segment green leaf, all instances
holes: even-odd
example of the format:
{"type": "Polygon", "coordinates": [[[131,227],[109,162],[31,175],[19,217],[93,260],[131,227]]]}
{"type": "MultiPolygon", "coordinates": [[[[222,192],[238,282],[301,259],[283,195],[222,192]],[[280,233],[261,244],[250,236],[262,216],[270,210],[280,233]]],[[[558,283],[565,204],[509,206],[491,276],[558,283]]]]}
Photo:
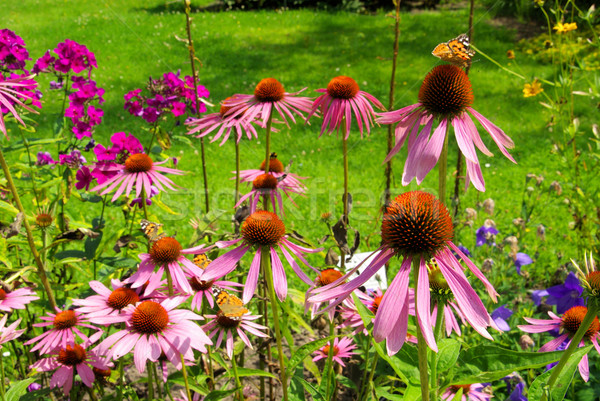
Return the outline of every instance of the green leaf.
{"type": "Polygon", "coordinates": [[[316,340],[308,343],[302,346],[293,354],[288,363],[286,371],[287,376],[290,377],[295,370],[298,365],[308,356],[318,349],[324,346],[331,341],[332,337],[327,337],[327,338],[316,340]]]}
{"type": "Polygon", "coordinates": [[[413,346],[409,344],[405,344],[398,352],[397,354],[391,357],[387,355],[387,353],[383,348],[381,343],[377,343],[373,340],[373,345],[379,356],[389,364],[403,382],[408,383],[411,377],[419,377],[418,360],[417,349],[413,346]]]}
{"type": "Polygon", "coordinates": [[[448,370],[455,365],[460,353],[461,346],[459,342],[453,339],[443,339],[438,342],[437,367],[437,372],[442,373],[448,370]]]}
{"type": "Polygon", "coordinates": [[[48,387],[43,389],[26,393],[19,398],[19,401],[38,401],[42,399],[46,399],[45,395],[46,396],[51,393],[54,389],[48,387]]]}
{"type": "Polygon", "coordinates": [[[109,257],[101,257],[97,259],[101,263],[118,269],[121,268],[131,268],[135,267],[138,262],[134,259],[129,258],[109,257]]]}
{"type": "MultiPolygon", "coordinates": [[[[575,373],[577,371],[578,365],[583,356],[589,352],[593,346],[589,344],[589,346],[576,349],[567,361],[560,375],[549,394],[548,401],[562,401],[569,387],[575,373]]],[[[529,388],[528,398],[532,400],[539,400],[545,392],[550,390],[547,386],[547,382],[554,368],[546,372],[536,378],[529,388]]],[[[565,351],[561,351],[559,353],[561,354],[565,351]]]]}
{"type": "Polygon", "coordinates": [[[337,375],[336,378],[337,382],[342,384],[343,386],[354,389],[357,393],[358,392],[358,388],[357,383],[356,383],[349,378],[341,375],[337,375]]]}
{"type": "MultiPolygon", "coordinates": [[[[188,377],[188,384],[190,389],[202,395],[208,394],[208,388],[199,383],[194,379],[194,375],[190,374],[188,377]]],[[[169,383],[176,383],[182,386],[185,386],[185,382],[183,378],[183,375],[181,371],[176,371],[168,376],[169,383]]],[[[192,373],[192,371],[189,372],[192,373]]]]}
{"type": "MultiPolygon", "coordinates": [[[[244,368],[238,367],[238,376],[240,377],[257,376],[268,377],[276,379],[279,377],[267,371],[259,370],[261,369],[256,369],[244,368]]],[[[227,377],[234,377],[233,370],[229,370],[227,377]]]]}
{"type": "Polygon", "coordinates": [[[458,358],[458,368],[454,373],[453,384],[466,384],[486,382],[497,380],[515,371],[542,367],[548,364],[558,361],[562,355],[562,351],[550,352],[525,352],[502,348],[495,345],[478,345],[463,351],[458,358]]]}
{"type": "Polygon", "coordinates": [[[19,212],[17,208],[10,204],[4,201],[0,200],[0,210],[3,210],[14,216],[16,216],[18,213],[19,212]]]}
{"type": "MultiPolygon", "coordinates": [[[[86,256],[84,252],[79,250],[67,250],[56,253],[54,257],[58,260],[71,259],[77,259],[77,261],[81,260],[82,259],[86,256]]],[[[63,263],[67,263],[69,262],[65,262],[63,263]]]]}
{"type": "MultiPolygon", "coordinates": [[[[405,395],[396,394],[392,394],[387,391],[387,388],[379,387],[375,387],[375,393],[378,399],[383,399],[393,401],[400,401],[417,400],[414,398],[406,398],[406,392],[405,395]]],[[[420,399],[420,388],[418,394],[420,399]]]]}
{"type": "Polygon", "coordinates": [[[417,401],[422,399],[421,389],[419,383],[409,382],[406,391],[405,391],[403,400],[406,401],[417,401]]]}
{"type": "Polygon", "coordinates": [[[312,397],[313,401],[326,401],[326,400],[323,394],[318,391],[313,385],[308,382],[303,378],[297,376],[293,376],[292,378],[292,382],[296,382],[296,383],[301,385],[312,397]]]}
{"type": "MultiPolygon", "coordinates": [[[[306,401],[304,388],[300,382],[293,380],[291,380],[288,394],[291,401],[306,401]]],[[[298,368],[295,373],[295,377],[302,377],[303,373],[302,368],[298,368]]]]}
{"type": "Polygon", "coordinates": [[[173,215],[179,215],[181,214],[174,211],[158,198],[155,198],[152,200],[153,204],[157,205],[158,207],[167,213],[173,215]]]}
{"type": "Polygon", "coordinates": [[[35,381],[35,378],[31,378],[16,382],[8,389],[5,395],[5,401],[18,401],[20,397],[26,393],[29,385],[35,381]]]}
{"type": "Polygon", "coordinates": [[[229,396],[233,394],[237,391],[237,387],[233,389],[229,390],[218,390],[212,391],[205,396],[204,401],[213,401],[222,400],[229,396]]]}
{"type": "Polygon", "coordinates": [[[90,237],[85,238],[84,246],[85,254],[87,259],[90,260],[94,259],[96,255],[96,253],[101,242],[103,237],[103,233],[104,232],[100,231],[98,236],[94,238],[90,237]]]}

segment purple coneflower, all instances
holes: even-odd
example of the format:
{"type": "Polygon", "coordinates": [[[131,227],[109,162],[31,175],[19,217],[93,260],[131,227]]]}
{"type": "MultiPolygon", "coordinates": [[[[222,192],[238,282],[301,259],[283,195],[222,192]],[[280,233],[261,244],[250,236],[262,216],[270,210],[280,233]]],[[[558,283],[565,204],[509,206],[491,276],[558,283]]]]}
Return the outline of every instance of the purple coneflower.
{"type": "Polygon", "coordinates": [[[293,185],[286,184],[284,180],[278,178],[269,172],[257,176],[252,182],[252,190],[247,194],[241,197],[237,204],[236,203],[235,208],[239,207],[244,201],[249,200],[250,213],[254,213],[262,196],[265,196],[270,199],[273,206],[273,210],[279,209],[279,213],[284,216],[283,207],[282,191],[289,199],[295,205],[290,196],[291,193],[302,193],[306,190],[304,188],[293,185]]]}
{"type": "Polygon", "coordinates": [[[321,359],[326,359],[329,355],[332,351],[332,359],[336,362],[345,368],[345,365],[342,358],[349,358],[356,353],[352,351],[358,347],[353,343],[352,339],[348,337],[338,338],[336,337],[334,340],[333,350],[331,350],[331,344],[329,343],[314,352],[316,355],[313,359],[313,361],[317,361],[321,359]]]}
{"type": "Polygon", "coordinates": [[[58,348],[64,349],[69,345],[73,346],[75,343],[75,336],[77,336],[87,343],[94,343],[103,333],[104,331],[92,325],[88,324],[89,320],[77,311],[69,309],[62,311],[56,307],[56,314],[50,313],[46,316],[39,317],[46,323],[37,323],[33,325],[36,327],[42,327],[53,326],[53,328],[34,338],[26,342],[25,345],[37,344],[29,351],[32,352],[38,350],[43,354],[51,352],[58,348]],[[80,330],[79,327],[89,328],[98,331],[89,337],[80,330]]]}
{"type": "Polygon", "coordinates": [[[323,121],[320,135],[322,135],[326,130],[328,134],[341,127],[345,123],[344,139],[348,139],[350,132],[353,113],[355,117],[362,138],[364,127],[369,135],[375,115],[371,102],[380,110],[386,110],[380,101],[370,94],[360,90],[359,86],[354,79],[346,76],[339,76],[332,79],[326,87],[315,91],[323,93],[313,103],[309,117],[321,110],[323,114],[323,121]]]}
{"type": "Polygon", "coordinates": [[[72,389],[74,376],[76,372],[87,387],[92,388],[95,378],[95,370],[109,370],[113,365],[110,361],[100,356],[93,350],[87,350],[77,344],[59,348],[54,351],[53,356],[39,360],[30,366],[31,369],[36,369],[42,372],[55,371],[50,380],[50,388],[63,387],[64,394],[68,395],[72,389]]]}
{"type": "MultiPolygon", "coordinates": [[[[586,306],[574,306],[568,310],[560,317],[550,311],[548,313],[550,320],[538,319],[523,317],[531,325],[519,325],[518,328],[528,333],[538,333],[554,331],[558,331],[560,335],[544,345],[538,351],[543,352],[554,351],[565,342],[564,347],[568,348],[572,338],[579,328],[588,310],[586,306]]],[[[586,331],[583,339],[578,347],[583,347],[586,339],[590,341],[600,354],[600,347],[598,343],[598,339],[600,327],[600,322],[596,316],[586,331]]],[[[578,364],[580,374],[584,381],[589,381],[589,368],[588,357],[586,353],[578,364]]]]}
{"type": "Polygon", "coordinates": [[[230,108],[224,116],[234,118],[240,116],[244,124],[248,124],[256,119],[262,119],[262,124],[266,125],[269,118],[275,109],[285,124],[289,127],[287,116],[295,123],[294,113],[304,119],[302,112],[310,112],[312,103],[311,98],[295,96],[304,90],[304,89],[294,93],[289,93],[285,92],[283,85],[277,80],[273,78],[265,78],[258,83],[254,91],[254,95],[236,94],[231,99],[223,101],[223,106],[230,108]]]}
{"type": "MultiPolygon", "coordinates": [[[[277,159],[277,154],[273,152],[270,156],[269,163],[269,174],[271,174],[276,178],[277,178],[280,185],[297,189],[292,192],[303,192],[307,189],[300,180],[306,179],[306,177],[301,177],[293,173],[285,172],[283,163],[277,159]]],[[[240,182],[247,182],[252,183],[257,178],[265,173],[266,162],[264,160],[261,164],[259,169],[240,170],[240,182]]],[[[231,178],[235,180],[235,177],[231,178]]]]}
{"type": "MultiPolygon", "coordinates": [[[[354,302],[353,298],[349,297],[343,301],[339,308],[342,323],[337,327],[341,328],[348,327],[354,328],[353,335],[355,335],[361,332],[367,336],[368,332],[354,302]]],[[[382,290],[378,288],[374,291],[368,291],[366,294],[361,291],[357,290],[354,293],[361,302],[376,316],[383,294],[382,290]]]]}
{"type": "MultiPolygon", "coordinates": [[[[190,274],[186,274],[190,285],[194,293],[191,303],[192,310],[201,311],[204,297],[212,309],[214,306],[214,296],[215,289],[222,289],[232,291],[238,291],[233,288],[243,286],[242,284],[234,282],[221,280],[206,281],[197,276],[190,274]]],[[[208,259],[205,254],[199,254],[194,257],[193,263],[201,269],[204,270],[213,260],[208,259]]]]}
{"type": "Polygon", "coordinates": [[[16,328],[19,324],[21,322],[21,318],[11,324],[7,327],[5,327],[8,317],[6,313],[0,320],[0,349],[2,348],[1,344],[3,344],[16,338],[17,338],[23,334],[25,330],[24,329],[20,330],[16,330],[16,328]]]}
{"type": "Polygon", "coordinates": [[[382,246],[374,252],[380,252],[370,263],[359,276],[348,283],[342,282],[358,269],[359,265],[335,283],[315,290],[318,294],[311,297],[311,302],[321,302],[334,299],[336,304],[342,301],[371,277],[394,256],[399,256],[404,259],[399,271],[381,300],[374,322],[373,334],[376,341],[387,339],[388,354],[395,354],[405,342],[408,326],[409,302],[409,275],[413,261],[418,262],[418,275],[416,317],[425,339],[430,348],[437,351],[432,328],[430,283],[426,261],[435,258],[442,277],[455,297],[456,302],[471,324],[481,335],[491,338],[486,329],[492,322],[482,302],[465,277],[464,269],[450,250],[456,252],[472,273],[482,281],[491,297],[495,300],[497,293],[491,284],[476,266],[452,243],[453,229],[452,220],[446,207],[432,195],[421,191],[412,191],[398,196],[388,206],[383,218],[382,229],[382,246]]]}
{"type": "Polygon", "coordinates": [[[205,244],[191,248],[183,249],[179,241],[172,237],[163,237],[154,242],[151,247],[149,253],[144,253],[139,255],[141,262],[136,273],[133,274],[128,281],[132,283],[132,288],[137,288],[147,284],[145,294],[149,294],[161,285],[162,281],[162,274],[166,268],[172,279],[174,288],[183,293],[190,294],[193,292],[185,273],[200,277],[204,271],[184,256],[187,254],[201,254],[212,248],[205,248],[205,244]],[[153,275],[154,270],[158,266],[157,274],[153,275]]]}
{"type": "Polygon", "coordinates": [[[0,311],[9,312],[15,309],[25,309],[25,305],[33,301],[41,299],[36,295],[36,293],[29,288],[21,288],[10,291],[0,288],[0,311]]]}
{"type": "Polygon", "coordinates": [[[467,168],[465,184],[472,182],[477,190],[484,191],[485,186],[475,147],[488,156],[493,156],[483,143],[469,114],[473,115],[490,135],[501,151],[510,160],[516,163],[506,149],[515,147],[513,141],[499,128],[471,107],[473,100],[473,94],[469,78],[461,68],[451,65],[438,65],[425,78],[419,92],[419,103],[397,110],[381,114],[377,120],[381,124],[397,124],[395,131],[396,145],[383,162],[389,161],[402,147],[408,138],[408,153],[401,184],[408,185],[415,177],[419,185],[431,169],[436,165],[441,153],[449,124],[454,127],[455,135],[459,148],[465,156],[467,168]],[[435,119],[439,119],[439,125],[433,130],[435,119]],[[421,125],[425,127],[419,132],[421,125]]]}
{"type": "Polygon", "coordinates": [[[441,397],[442,401],[443,400],[451,401],[450,400],[458,401],[460,400],[455,400],[455,396],[461,388],[463,392],[460,401],[488,401],[492,398],[492,394],[483,390],[486,386],[480,383],[473,383],[475,384],[457,385],[452,385],[448,387],[441,397]]]}
{"type": "Polygon", "coordinates": [[[161,162],[155,162],[145,153],[130,154],[123,164],[116,164],[111,168],[112,172],[116,174],[91,190],[92,191],[101,191],[100,196],[109,193],[117,189],[112,199],[113,203],[122,194],[129,196],[135,185],[135,189],[136,197],[140,197],[143,189],[148,197],[152,190],[150,186],[155,185],[159,190],[164,191],[166,187],[175,191],[175,183],[160,173],[168,173],[178,175],[185,174],[182,171],[161,166],[169,160],[167,159],[161,162]]]}
{"type": "Polygon", "coordinates": [[[206,345],[213,344],[201,328],[191,321],[203,319],[202,317],[188,310],[174,308],[185,302],[187,298],[183,295],[164,299],[161,303],[153,301],[144,301],[135,305],[128,305],[119,316],[114,318],[113,322],[125,321],[125,329],[118,331],[104,340],[97,348],[99,352],[112,358],[117,359],[133,350],[135,367],[143,374],[147,359],[155,363],[163,353],[170,362],[179,370],[182,366],[180,354],[186,359],[193,359],[193,349],[206,353],[206,345]]]}
{"type": "MultiPolygon", "coordinates": [[[[320,307],[321,303],[314,303],[308,302],[311,294],[315,288],[322,287],[330,284],[336,281],[342,277],[343,273],[338,270],[334,268],[326,268],[319,272],[314,282],[311,286],[306,292],[305,297],[305,314],[310,308],[311,314],[311,318],[314,318],[315,314],[316,314],[320,307]]],[[[329,310],[329,318],[332,322],[336,311],[333,308],[329,310]]]]}
{"type": "Polygon", "coordinates": [[[238,247],[220,256],[211,263],[200,277],[206,281],[214,280],[232,272],[241,258],[249,251],[254,248],[256,249],[244,287],[242,299],[245,304],[251,299],[255,292],[257,286],[262,252],[269,252],[273,271],[274,288],[278,298],[282,301],[286,298],[288,288],[286,275],[280,258],[276,250],[278,246],[291,267],[301,280],[312,286],[312,281],[301,269],[292,255],[296,256],[304,264],[318,273],[304,258],[303,253],[315,253],[323,249],[308,249],[290,242],[285,234],[285,225],[275,213],[259,210],[248,217],[242,225],[241,230],[242,237],[235,240],[217,242],[216,247],[223,248],[242,242],[238,247]]]}
{"type": "Polygon", "coordinates": [[[233,332],[235,331],[243,342],[250,348],[253,349],[251,342],[245,332],[247,332],[259,337],[267,338],[269,335],[265,333],[269,329],[253,321],[259,319],[260,315],[254,315],[244,314],[239,317],[229,317],[221,311],[218,311],[216,315],[208,315],[205,317],[211,321],[202,327],[208,333],[211,339],[218,333],[215,347],[219,348],[225,336],[226,353],[230,359],[233,357],[233,346],[234,348],[233,332]]]}

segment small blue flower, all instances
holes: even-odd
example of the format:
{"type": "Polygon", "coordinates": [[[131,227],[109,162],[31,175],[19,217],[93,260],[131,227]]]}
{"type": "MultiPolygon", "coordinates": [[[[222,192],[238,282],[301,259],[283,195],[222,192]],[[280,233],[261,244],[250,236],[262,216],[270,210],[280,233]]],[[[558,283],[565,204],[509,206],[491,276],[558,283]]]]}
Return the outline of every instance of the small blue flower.
{"type": "Polygon", "coordinates": [[[494,238],[499,232],[495,227],[486,227],[485,225],[481,227],[476,231],[476,246],[481,246],[487,243],[489,245],[495,245],[494,238]]]}
{"type": "Polygon", "coordinates": [[[509,400],[512,401],[528,401],[527,397],[523,395],[524,386],[524,382],[520,382],[516,384],[515,388],[510,395],[509,400]]]}
{"type": "Polygon", "coordinates": [[[580,284],[580,282],[575,273],[569,272],[564,284],[554,286],[547,289],[548,298],[545,302],[549,305],[556,305],[558,314],[564,313],[574,306],[584,306],[584,301],[581,296],[583,292],[583,288],[580,284]]]}
{"type": "Polygon", "coordinates": [[[510,327],[507,321],[511,317],[513,313],[510,309],[506,308],[506,304],[494,310],[491,315],[492,318],[500,330],[505,331],[510,331],[510,327]]]}
{"type": "Polygon", "coordinates": [[[522,266],[531,264],[533,261],[530,256],[524,253],[517,253],[515,258],[514,263],[516,270],[519,275],[521,274],[521,268],[522,266]]]}

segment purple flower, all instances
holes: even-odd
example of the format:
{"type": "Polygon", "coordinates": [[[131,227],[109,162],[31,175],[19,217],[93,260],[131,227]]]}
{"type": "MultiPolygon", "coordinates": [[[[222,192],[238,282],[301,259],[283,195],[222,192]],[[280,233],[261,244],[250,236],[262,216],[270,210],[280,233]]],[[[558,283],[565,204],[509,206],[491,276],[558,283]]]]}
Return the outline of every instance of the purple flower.
{"type": "Polygon", "coordinates": [[[7,70],[24,70],[25,66],[25,61],[30,59],[28,52],[25,47],[25,43],[22,38],[17,35],[12,31],[8,29],[0,29],[0,68],[7,70]]]}
{"type": "Polygon", "coordinates": [[[524,386],[524,382],[520,382],[516,384],[515,388],[511,393],[509,399],[511,401],[528,401],[527,397],[523,395],[524,386]]]}
{"type": "Polygon", "coordinates": [[[82,156],[80,150],[74,150],[67,154],[63,154],[59,155],[59,161],[60,165],[66,164],[69,168],[76,169],[82,165],[86,163],[86,159],[82,156]]]}
{"type": "Polygon", "coordinates": [[[494,310],[491,314],[492,318],[500,330],[505,331],[510,331],[510,327],[507,321],[512,315],[514,312],[504,306],[507,304],[505,304],[494,310]]]}
{"type": "Polygon", "coordinates": [[[516,270],[519,275],[521,274],[521,268],[522,266],[531,264],[533,261],[530,256],[524,253],[517,253],[515,258],[514,263],[516,270]]]}
{"type": "MultiPolygon", "coordinates": [[[[159,193],[159,192],[158,188],[152,185],[151,188],[149,196],[146,199],[146,205],[151,207],[152,203],[151,198],[159,193]]],[[[136,204],[141,210],[142,206],[142,201],[141,197],[139,197],[132,200],[129,206],[132,207],[136,204]]]]}
{"type": "Polygon", "coordinates": [[[49,86],[50,90],[59,90],[63,89],[64,85],[63,81],[51,81],[49,86]]]}
{"type": "Polygon", "coordinates": [[[481,246],[487,243],[489,245],[495,245],[494,236],[498,234],[499,232],[495,227],[491,226],[485,226],[480,227],[476,232],[476,246],[481,246]]]}
{"type": "Polygon", "coordinates": [[[574,306],[584,306],[584,301],[582,297],[583,289],[575,273],[571,272],[570,271],[564,283],[549,288],[545,290],[538,290],[533,292],[532,297],[536,305],[541,304],[541,297],[548,296],[545,304],[552,305],[557,305],[557,314],[562,314],[574,306]]]}
{"type": "Polygon", "coordinates": [[[37,159],[36,166],[39,166],[56,164],[57,162],[54,160],[49,152],[44,152],[40,151],[37,155],[37,159]]]}
{"type": "Polygon", "coordinates": [[[534,290],[532,293],[532,299],[535,305],[538,306],[540,305],[542,301],[542,297],[548,296],[549,295],[548,291],[544,289],[545,290],[534,290]]]}
{"type": "Polygon", "coordinates": [[[57,60],[50,54],[50,50],[48,50],[43,56],[36,61],[32,70],[32,72],[37,74],[42,73],[49,72],[51,67],[53,67],[54,63],[57,60]]]}
{"type": "Polygon", "coordinates": [[[76,181],[75,187],[79,190],[85,188],[86,191],[89,190],[89,187],[94,178],[90,171],[88,167],[84,166],[83,166],[77,171],[76,176],[77,183],[76,181]]]}
{"type": "Polygon", "coordinates": [[[32,382],[27,388],[28,393],[29,392],[36,391],[42,389],[42,385],[36,382],[32,382]]]}

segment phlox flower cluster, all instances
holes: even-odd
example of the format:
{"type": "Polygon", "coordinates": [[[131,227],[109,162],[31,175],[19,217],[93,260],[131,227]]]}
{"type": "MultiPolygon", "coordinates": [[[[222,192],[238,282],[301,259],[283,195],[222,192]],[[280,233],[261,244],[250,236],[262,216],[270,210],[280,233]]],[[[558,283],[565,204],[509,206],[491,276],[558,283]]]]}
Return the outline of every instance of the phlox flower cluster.
{"type": "Polygon", "coordinates": [[[25,70],[25,64],[26,60],[30,60],[29,53],[25,47],[25,43],[22,38],[9,29],[0,29],[0,70],[25,70]]]}
{"type": "Polygon", "coordinates": [[[55,49],[46,51],[44,55],[35,62],[32,72],[37,74],[42,73],[55,73],[56,75],[65,74],[77,74],[86,70],[89,77],[93,68],[97,68],[97,63],[94,53],[88,50],[86,46],[78,43],[70,39],[66,39],[65,41],[58,44],[55,49]]]}
{"type": "Polygon", "coordinates": [[[75,91],[69,95],[70,104],[65,111],[65,116],[71,119],[73,125],[72,130],[78,140],[88,137],[92,137],[93,132],[93,128],[101,123],[103,115],[103,110],[90,103],[96,102],[101,105],[104,101],[103,97],[104,89],[97,87],[96,82],[85,77],[73,76],[72,79],[73,82],[72,87],[75,91]]]}
{"type": "MultiPolygon", "coordinates": [[[[202,113],[206,111],[206,105],[202,102],[196,105],[196,95],[194,92],[194,86],[193,77],[187,76],[182,79],[179,71],[176,73],[170,72],[163,74],[163,77],[159,79],[150,79],[146,89],[150,93],[147,95],[142,94],[142,89],[136,89],[124,95],[125,102],[124,107],[130,114],[143,118],[147,123],[154,123],[164,114],[170,112],[173,116],[178,117],[188,112],[193,113],[202,113]]],[[[210,94],[208,90],[202,85],[197,85],[197,98],[208,98],[210,94]]]]}

